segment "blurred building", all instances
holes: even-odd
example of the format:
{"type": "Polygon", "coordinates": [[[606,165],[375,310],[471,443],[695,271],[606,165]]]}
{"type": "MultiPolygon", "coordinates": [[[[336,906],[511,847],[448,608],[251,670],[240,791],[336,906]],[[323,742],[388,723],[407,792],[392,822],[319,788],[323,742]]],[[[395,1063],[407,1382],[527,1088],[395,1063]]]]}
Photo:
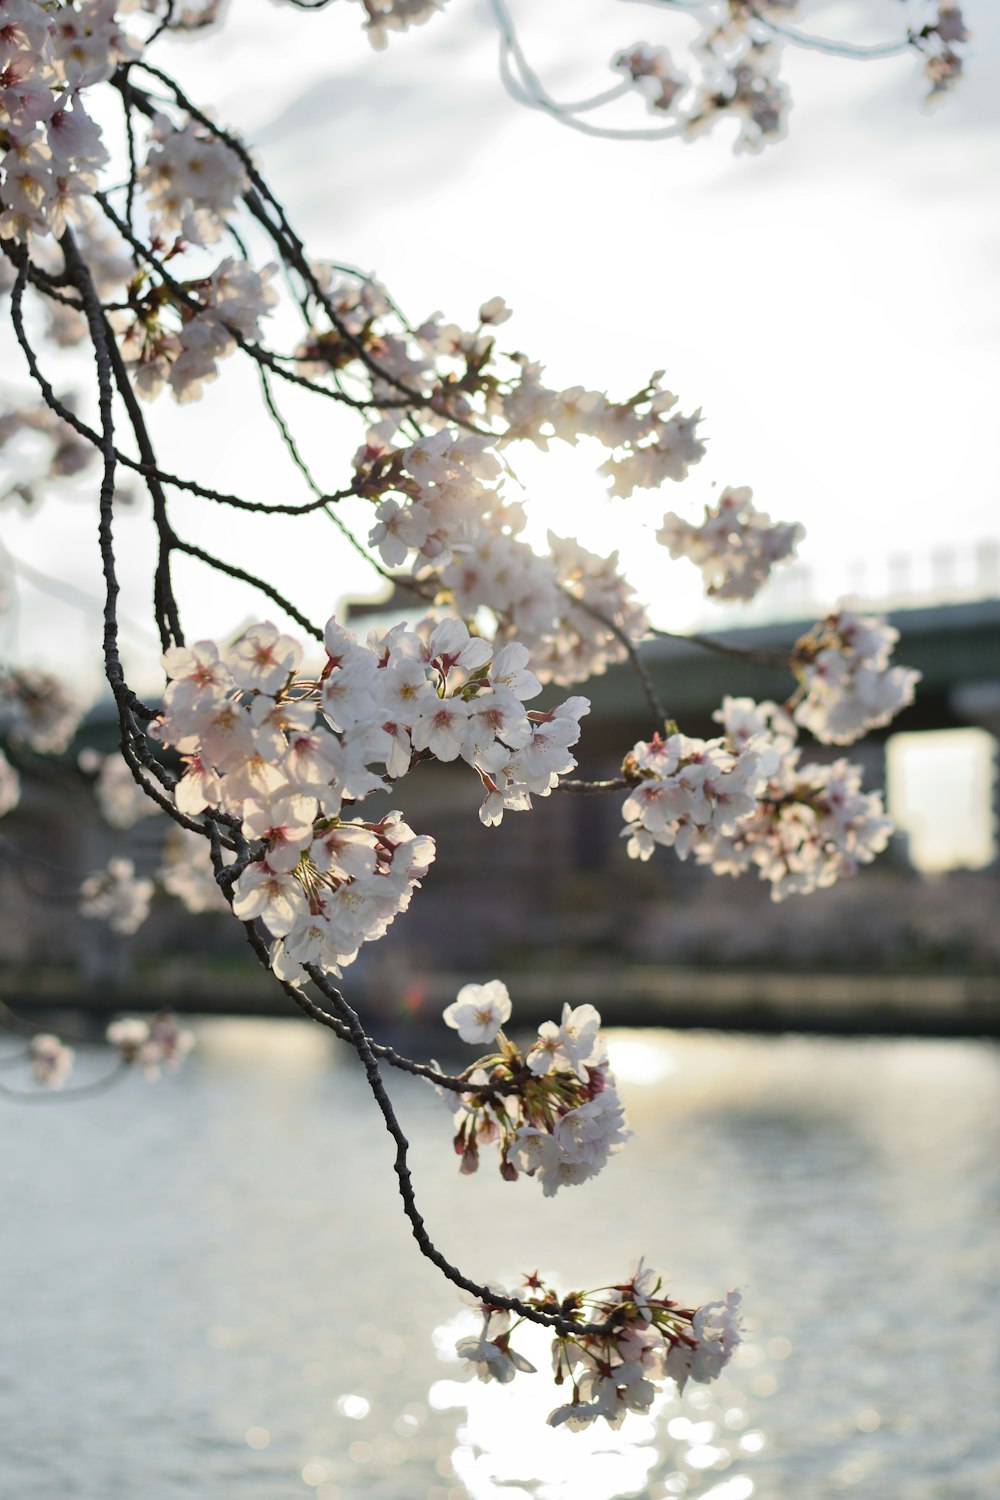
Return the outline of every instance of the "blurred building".
{"type": "MultiPolygon", "coordinates": [[[[380,942],[364,949],[351,975],[354,986],[373,996],[417,996],[435,973],[527,975],[615,974],[624,964],[777,971],[995,974],[1000,958],[1000,876],[996,856],[996,737],[1000,732],[1000,600],[979,600],[901,610],[892,616],[902,635],[897,658],[924,673],[916,702],[885,732],[844,750],[812,746],[809,758],[834,759],[845,753],[864,764],[866,787],[885,786],[888,757],[890,804],[901,831],[875,865],[831,889],[775,904],[767,885],[750,874],[737,881],[712,875],[662,850],[646,865],[627,859],[621,840],[621,796],[537,798],[532,815],[507,814],[499,828],[485,829],[477,817],[482,788],[463,763],[421,768],[387,794],[382,810],[399,806],[414,827],[437,838],[437,860],[409,911],[380,942]]],[[[6,919],[0,930],[0,993],[82,988],[113,995],[136,981],[205,998],[221,988],[236,1008],[243,993],[250,1008],[271,1003],[268,976],[254,973],[239,927],[225,914],[194,917],[159,890],[149,919],[133,937],[120,937],[77,913],[78,882],[118,852],[133,859],[140,874],[153,874],[160,863],[165,820],[155,817],[119,832],[102,821],[74,753],[61,761],[22,765],[23,803],[0,824],[0,892],[6,919]]],[[[712,735],[712,712],[726,692],[779,699],[788,692],[787,672],[704,649],[684,637],[650,642],[642,652],[668,710],[691,735],[712,735]]],[[[628,670],[618,667],[589,685],[593,705],[579,749],[581,776],[614,776],[624,752],[655,729],[628,670]]],[[[781,621],[718,633],[739,648],[764,653],[786,648],[808,625],[781,621]]],[[[110,711],[94,712],[79,742],[110,752],[116,737],[110,711]]]]}

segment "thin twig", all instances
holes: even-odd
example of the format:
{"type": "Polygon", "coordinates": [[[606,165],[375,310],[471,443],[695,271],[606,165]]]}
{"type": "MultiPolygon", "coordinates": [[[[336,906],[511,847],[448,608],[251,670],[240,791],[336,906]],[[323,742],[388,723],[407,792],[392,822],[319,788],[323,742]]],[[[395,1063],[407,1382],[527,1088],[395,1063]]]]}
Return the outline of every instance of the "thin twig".
{"type": "Polygon", "coordinates": [[[129,1070],[130,1064],[121,1059],[111,1072],[94,1081],[70,1088],[27,1090],[14,1089],[0,1082],[0,1096],[15,1100],[19,1103],[50,1103],[60,1101],[71,1101],[105,1092],[119,1082],[125,1071],[129,1070]]]}
{"type": "Polygon", "coordinates": [[[224,561],[193,544],[175,536],[173,544],[175,550],[194,557],[219,572],[250,585],[268,597],[291,618],[318,641],[324,641],[324,631],[311,621],[277,589],[261,578],[234,564],[224,561]]]}
{"type": "Polygon", "coordinates": [[[649,630],[654,636],[688,642],[712,652],[778,669],[789,669],[789,655],[780,651],[770,651],[733,645],[709,636],[696,633],[671,631],[660,627],[648,626],[649,630]]]}
{"type": "Polygon", "coordinates": [[[568,600],[593,618],[605,625],[622,645],[648,705],[657,721],[665,722],[667,717],[650,674],[641,659],[634,643],[620,624],[589,602],[574,595],[570,590],[566,589],[565,593],[568,600]]]}

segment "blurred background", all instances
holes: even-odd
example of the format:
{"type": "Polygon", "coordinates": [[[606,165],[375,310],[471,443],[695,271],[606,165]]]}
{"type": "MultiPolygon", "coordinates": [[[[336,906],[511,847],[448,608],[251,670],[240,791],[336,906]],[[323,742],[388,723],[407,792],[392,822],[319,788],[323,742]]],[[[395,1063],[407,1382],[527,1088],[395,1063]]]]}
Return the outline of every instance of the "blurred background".
{"type": "MultiPolygon", "coordinates": [[[[1000,520],[992,397],[1000,337],[994,259],[1000,14],[985,0],[962,7],[973,39],[968,77],[944,108],[926,115],[914,59],[867,65],[794,51],[785,68],[795,102],[789,137],[757,158],[733,157],[726,130],[690,146],[588,140],[519,108],[502,93],[489,17],[469,0],[371,56],[350,5],[303,17],[260,0],[242,0],[216,35],[165,46],[164,67],[248,136],[314,252],[376,272],[416,320],[440,308],[464,325],[498,292],[516,309],[510,339],[546,364],[550,381],[629,393],[664,366],[685,410],[703,406],[710,454],[681,489],[631,502],[607,501],[591,450],[515,455],[539,519],[604,554],[618,546],[658,625],[779,651],[837,602],[889,616],[902,635],[895,659],[924,673],[914,706],[848,754],[885,793],[898,833],[876,864],[832,889],[774,905],[764,882],[720,880],[663,852],[645,866],[624,858],[619,799],[552,798],[488,831],[478,823],[476,783],[450,766],[405,782],[388,800],[438,841],[438,859],[409,913],[347,973],[348,991],[377,1037],[457,1065],[439,1015],[464,981],[503,978],[525,1034],[568,1001],[600,1008],[635,1137],[596,1182],[545,1201],[533,1182],[457,1176],[448,1115],[426,1087],[392,1080],[431,1234],[469,1274],[511,1285],[538,1266],[567,1287],[622,1279],[644,1253],[682,1295],[701,1301],[744,1286],[749,1340],[723,1381],[628,1420],[620,1432],[548,1432],[543,1375],[483,1388],[440,1359],[463,1330],[453,1292],[415,1252],[393,1194],[388,1143],[352,1059],[287,1009],[224,912],[193,915],[159,883],[148,921],[131,937],[79,916],[79,881],[120,854],[150,877],[170,864],[158,818],[113,827],[94,799],[95,752],[114,749],[112,714],[99,682],[100,584],[91,492],[74,484],[3,516],[3,661],[59,668],[94,705],[67,755],[21,766],[23,800],[0,824],[0,996],[20,1015],[78,1039],[83,1082],[107,1069],[98,1042],[109,1014],[168,1006],[197,1018],[198,1049],[181,1074],[90,1100],[0,1104],[16,1143],[0,1164],[10,1359],[0,1378],[4,1487],[19,1496],[369,1500],[608,1500],[620,1496],[993,1500],[1000,1482],[993,1427],[1000,1380],[993,1326],[1000,1247],[997,739],[1000,734],[1000,520]],[[751,483],[760,508],[807,526],[807,542],[751,608],[709,607],[694,569],[649,544],[665,509],[694,520],[724,483],[751,483]]],[[[248,568],[266,552],[275,582],[320,620],[335,609],[361,632],[396,609],[320,518],[246,526],[177,499],[180,529],[248,568]]],[[[210,483],[296,500],[302,493],[234,370],[194,409],[154,408],[156,440],[210,483]]],[[[566,96],[601,87],[611,55],[637,38],[677,44],[658,8],[557,0],[516,12],[543,76],[566,96]]],[[[673,638],[645,648],[661,696],[686,733],[708,735],[723,693],[783,699],[789,678],[673,638]]],[[[594,682],[578,760],[586,776],[610,775],[649,725],[633,680],[619,669],[594,682]]],[[[148,615],[150,527],[141,502],[122,516],[126,666],[142,692],[162,688],[148,615]]],[[[177,570],[187,635],[225,635],[274,611],[237,584],[177,570]]],[[[335,488],[359,439],[351,422],[290,402],[288,413],[322,481],[335,488]]],[[[899,31],[899,5],[810,6],[812,30],[870,41],[899,31]]],[[[22,1043],[10,1032],[0,1062],[13,1083],[22,1043]]]]}

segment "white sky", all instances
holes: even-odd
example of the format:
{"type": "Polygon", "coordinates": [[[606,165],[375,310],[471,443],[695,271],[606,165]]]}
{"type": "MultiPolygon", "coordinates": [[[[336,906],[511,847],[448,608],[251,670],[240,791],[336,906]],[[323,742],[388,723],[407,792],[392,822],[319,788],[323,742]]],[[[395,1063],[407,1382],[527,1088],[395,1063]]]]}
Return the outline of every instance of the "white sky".
{"type": "MultiPolygon", "coordinates": [[[[916,59],[865,65],[789,50],[785,72],[796,101],[788,139],[756,158],[732,156],[728,127],[695,144],[592,141],[512,103],[503,91],[484,0],[451,0],[444,14],[373,55],[360,31],[358,6],[338,4],[311,16],[259,0],[237,0],[220,35],[165,47],[160,60],[196,99],[216,101],[219,117],[243,130],[314,254],[356,263],[379,274],[413,318],[439,309],[469,327],[482,300],[499,292],[516,311],[503,335],[545,363],[552,384],[584,383],[624,396],[662,367],[684,410],[703,406],[710,453],[686,484],[628,502],[604,502],[594,452],[527,453],[516,461],[547,521],[602,552],[620,544],[661,622],[677,626],[704,612],[694,571],[650,547],[649,531],[669,508],[696,519],[713,483],[750,483],[763,510],[808,525],[803,553],[832,599],[849,587],[856,561],[1000,536],[994,414],[1000,322],[996,278],[1000,5],[974,0],[962,6],[973,35],[968,79],[945,107],[926,114],[916,59]]],[[[181,496],[172,509],[181,534],[271,576],[321,623],[346,593],[366,592],[379,581],[343,547],[328,520],[241,519],[181,496]]],[[[152,419],[163,465],[260,498],[302,499],[233,359],[197,409],[157,402],[152,419]]],[[[607,58],[639,37],[678,44],[684,19],[609,0],[521,0],[526,39],[549,86],[569,96],[607,85],[607,58]]],[[[94,506],[80,496],[46,503],[39,517],[5,513],[3,539],[14,556],[95,596],[100,592],[94,506]]],[[[59,660],[88,682],[98,675],[99,621],[22,581],[18,616],[2,643],[24,659],[59,660]]],[[[199,565],[178,565],[188,636],[227,632],[242,619],[276,613],[240,586],[217,586],[199,565]]],[[[329,403],[285,401],[322,483],[334,489],[345,478],[360,429],[329,403]]],[[[149,518],[144,498],[119,526],[127,614],[148,619],[149,518]]],[[[893,0],[815,7],[811,29],[858,38],[896,35],[902,8],[893,0]]],[[[155,655],[135,630],[125,635],[133,668],[146,676],[155,655]]],[[[636,99],[632,123],[648,118],[636,99]]]]}

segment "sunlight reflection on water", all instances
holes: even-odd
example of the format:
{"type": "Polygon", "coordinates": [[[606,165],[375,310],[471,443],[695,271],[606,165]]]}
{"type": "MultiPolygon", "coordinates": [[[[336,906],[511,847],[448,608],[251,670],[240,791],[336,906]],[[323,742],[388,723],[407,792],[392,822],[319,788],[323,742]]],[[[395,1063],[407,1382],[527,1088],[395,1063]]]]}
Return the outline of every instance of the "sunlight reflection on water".
{"type": "MultiPolygon", "coordinates": [[[[648,1415],[631,1414],[617,1431],[599,1422],[577,1433],[544,1424],[544,1415],[567,1399],[548,1371],[548,1339],[542,1330],[519,1328],[517,1346],[536,1367],[538,1374],[504,1387],[472,1380],[437,1380],[431,1387],[428,1400],[435,1409],[463,1408],[467,1416],[459,1428],[451,1462],[473,1500],[615,1500],[618,1496],[696,1493],[731,1500],[753,1494],[753,1483],[746,1475],[729,1475],[725,1484],[705,1489],[695,1482],[700,1472],[728,1470],[737,1456],[736,1434],[722,1431],[726,1422],[717,1394],[690,1392],[683,1400],[669,1390],[656,1397],[648,1415]],[[649,1488],[650,1477],[668,1454],[675,1470],[673,1489],[649,1488]],[[677,1417],[664,1421],[665,1414],[683,1405],[701,1407],[701,1420],[677,1417]],[[691,1394],[704,1398],[692,1403],[691,1394]],[[674,1441],[664,1444],[664,1434],[674,1441]]],[[[434,1331],[437,1348],[453,1351],[455,1338],[479,1326],[475,1316],[451,1320],[434,1331]]]]}

